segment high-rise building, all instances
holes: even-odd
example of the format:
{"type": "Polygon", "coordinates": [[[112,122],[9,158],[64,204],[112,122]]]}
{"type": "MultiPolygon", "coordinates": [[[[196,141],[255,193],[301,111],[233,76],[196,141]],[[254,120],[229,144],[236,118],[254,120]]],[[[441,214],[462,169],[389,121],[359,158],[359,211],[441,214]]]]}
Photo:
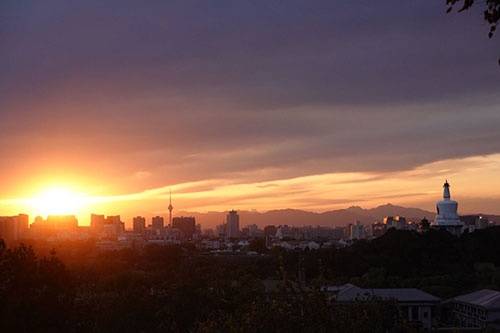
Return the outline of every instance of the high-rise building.
{"type": "Polygon", "coordinates": [[[91,214],[90,221],[90,226],[92,231],[95,232],[102,232],[106,220],[104,215],[95,214],[91,214]]]}
{"type": "Polygon", "coordinates": [[[144,233],[146,226],[146,220],[144,217],[140,216],[137,216],[133,218],[133,230],[135,233],[142,234],[144,233]]]}
{"type": "Polygon", "coordinates": [[[349,227],[349,238],[352,240],[366,239],[365,229],[364,225],[361,224],[360,221],[357,221],[356,224],[350,224],[349,227]]]}
{"type": "Polygon", "coordinates": [[[18,226],[18,238],[23,238],[27,236],[29,231],[29,216],[26,214],[20,214],[17,216],[18,226]]]}
{"type": "Polygon", "coordinates": [[[156,216],[152,218],[152,223],[151,228],[154,234],[159,235],[163,234],[164,228],[164,218],[160,216],[156,216]]]}
{"type": "Polygon", "coordinates": [[[112,216],[107,216],[106,219],[105,223],[108,224],[118,224],[122,223],[120,215],[116,215],[112,216]]]}
{"type": "Polygon", "coordinates": [[[29,226],[29,216],[25,214],[20,214],[16,216],[6,216],[0,217],[0,239],[2,239],[7,243],[18,240],[24,238],[28,236],[29,226]]]}
{"type": "Polygon", "coordinates": [[[226,234],[227,238],[237,238],[240,236],[239,217],[239,216],[235,210],[230,210],[226,217],[226,234]]]}
{"type": "Polygon", "coordinates": [[[40,238],[44,236],[45,236],[46,231],[45,220],[40,216],[36,216],[33,221],[33,222],[30,226],[30,236],[31,236],[35,238],[40,238]]]}
{"type": "Polygon", "coordinates": [[[4,216],[0,217],[0,239],[2,239],[8,247],[12,242],[18,241],[18,235],[19,237],[18,230],[18,221],[17,216],[4,216]]]}
{"type": "Polygon", "coordinates": [[[93,214],[91,216],[91,230],[95,236],[99,238],[110,239],[114,239],[125,231],[125,224],[121,220],[121,215],[109,216],[105,217],[105,215],[93,214]]]}
{"type": "Polygon", "coordinates": [[[175,229],[179,229],[184,237],[184,238],[188,239],[192,239],[196,231],[196,221],[194,217],[186,217],[183,216],[179,217],[174,217],[172,221],[172,227],[175,229]]]}
{"type": "Polygon", "coordinates": [[[113,216],[108,216],[106,217],[104,226],[103,235],[106,238],[115,238],[122,234],[125,230],[125,226],[124,222],[121,221],[121,217],[120,215],[117,215],[113,216]]]}
{"type": "Polygon", "coordinates": [[[39,216],[36,217],[31,225],[30,230],[30,235],[36,238],[42,238],[42,239],[54,237],[60,239],[67,239],[72,238],[78,234],[78,221],[75,215],[49,215],[46,220],[39,216]]]}
{"type": "Polygon", "coordinates": [[[115,230],[116,230],[117,236],[125,231],[125,223],[121,221],[121,217],[120,215],[116,215],[114,216],[107,216],[106,218],[106,222],[104,222],[108,225],[113,225],[115,230]]]}

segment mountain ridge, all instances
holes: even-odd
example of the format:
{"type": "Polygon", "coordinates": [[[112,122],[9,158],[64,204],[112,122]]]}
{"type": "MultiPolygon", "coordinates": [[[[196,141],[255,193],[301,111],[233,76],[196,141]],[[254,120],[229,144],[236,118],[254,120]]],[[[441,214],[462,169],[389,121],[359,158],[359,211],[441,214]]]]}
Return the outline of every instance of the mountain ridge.
{"type": "MultiPolygon", "coordinates": [[[[380,221],[386,216],[392,216],[396,215],[405,216],[408,220],[419,221],[424,217],[430,220],[434,219],[435,213],[417,208],[411,208],[389,204],[387,204],[367,209],[357,206],[352,206],[347,208],[327,211],[323,212],[314,212],[298,209],[289,208],[269,210],[264,212],[243,210],[238,212],[240,216],[240,226],[252,224],[256,224],[260,227],[271,224],[276,225],[283,225],[285,224],[293,226],[316,225],[335,227],[336,226],[342,226],[359,221],[364,224],[370,224],[376,221],[380,221]]],[[[205,228],[212,228],[224,222],[227,211],[219,212],[210,212],[204,213],[184,211],[180,211],[177,215],[185,215],[194,216],[198,222],[205,228]]]]}

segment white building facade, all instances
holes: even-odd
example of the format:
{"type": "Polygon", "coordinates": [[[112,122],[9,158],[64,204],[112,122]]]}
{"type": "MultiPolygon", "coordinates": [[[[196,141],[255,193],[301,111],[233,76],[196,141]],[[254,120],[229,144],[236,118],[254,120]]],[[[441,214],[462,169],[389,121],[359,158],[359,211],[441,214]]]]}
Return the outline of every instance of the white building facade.
{"type": "Polygon", "coordinates": [[[434,221],[432,222],[431,227],[437,229],[444,230],[449,232],[456,236],[462,235],[464,224],[461,220],[457,212],[458,208],[458,204],[455,200],[451,200],[450,187],[449,183],[446,181],[443,186],[443,200],[437,202],[437,214],[434,221]]]}

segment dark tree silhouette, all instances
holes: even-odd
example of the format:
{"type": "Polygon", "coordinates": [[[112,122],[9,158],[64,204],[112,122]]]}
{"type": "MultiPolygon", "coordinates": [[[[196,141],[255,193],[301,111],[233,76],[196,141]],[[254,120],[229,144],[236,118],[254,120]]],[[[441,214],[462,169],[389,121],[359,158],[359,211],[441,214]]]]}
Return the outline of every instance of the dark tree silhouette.
{"type": "MultiPolygon", "coordinates": [[[[488,35],[490,39],[492,38],[496,30],[498,23],[500,20],[500,0],[483,0],[479,1],[475,0],[445,0],[448,7],[447,11],[448,13],[452,11],[454,7],[459,7],[458,12],[462,12],[470,9],[476,4],[483,6],[483,14],[484,20],[489,24],[490,28],[488,35]]],[[[500,65],[500,57],[498,60],[499,67],[500,65]]]]}
{"type": "MultiPolygon", "coordinates": [[[[0,332],[264,332],[411,332],[413,328],[401,315],[395,302],[375,299],[347,304],[334,302],[321,290],[324,285],[337,285],[349,282],[364,288],[419,288],[444,299],[475,290],[485,288],[500,289],[500,227],[492,227],[455,237],[445,231],[431,229],[424,233],[391,229],[384,235],[374,240],[357,242],[350,247],[287,251],[282,248],[274,248],[259,256],[227,255],[208,255],[188,245],[157,246],[149,245],[144,248],[101,251],[82,242],[84,251],[74,251],[79,245],[75,242],[56,246],[57,252],[49,250],[54,244],[42,245],[43,255],[39,251],[39,245],[6,248],[0,239],[0,332]],[[90,250],[89,259],[82,260],[82,254],[90,250]],[[57,259],[62,254],[66,260],[57,259]]],[[[252,242],[253,250],[262,250],[263,242],[252,242]]]]}
{"type": "MultiPolygon", "coordinates": [[[[481,1],[480,0],[480,4],[484,6],[483,12],[484,18],[490,26],[489,37],[491,38],[496,30],[497,25],[500,19],[500,0],[487,0],[485,1],[481,1]]],[[[456,5],[460,3],[459,7],[458,12],[461,12],[470,9],[474,4],[479,3],[477,0],[446,0],[448,7],[447,12],[451,12],[456,5]]]]}

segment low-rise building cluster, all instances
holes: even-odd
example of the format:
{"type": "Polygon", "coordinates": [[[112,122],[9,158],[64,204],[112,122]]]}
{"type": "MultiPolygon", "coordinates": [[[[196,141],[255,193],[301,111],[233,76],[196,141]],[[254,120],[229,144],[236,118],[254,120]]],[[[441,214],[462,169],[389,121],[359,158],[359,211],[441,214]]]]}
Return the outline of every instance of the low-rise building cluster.
{"type": "Polygon", "coordinates": [[[323,286],[322,290],[326,293],[331,301],[341,304],[346,303],[374,301],[372,300],[395,301],[401,316],[410,326],[423,331],[434,331],[438,330],[449,331],[460,331],[464,330],[481,331],[488,329],[493,331],[500,330],[500,291],[485,289],[443,300],[422,290],[414,288],[361,288],[351,284],[346,284],[339,286],[323,286]]]}

